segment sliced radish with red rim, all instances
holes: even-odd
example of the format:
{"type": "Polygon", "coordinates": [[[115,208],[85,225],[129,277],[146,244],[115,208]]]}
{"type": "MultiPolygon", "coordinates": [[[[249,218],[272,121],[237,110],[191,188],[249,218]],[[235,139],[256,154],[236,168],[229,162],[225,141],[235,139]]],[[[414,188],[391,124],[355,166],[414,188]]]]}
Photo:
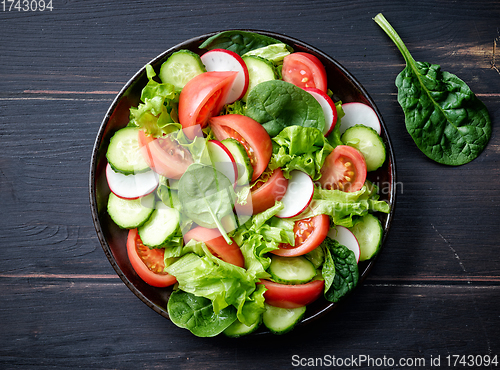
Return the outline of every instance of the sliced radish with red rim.
{"type": "Polygon", "coordinates": [[[290,218],[298,215],[304,211],[309,205],[311,203],[314,192],[314,184],[310,176],[303,172],[298,170],[290,171],[290,178],[288,182],[288,187],[281,201],[285,207],[275,215],[280,218],[290,218]]]}
{"type": "Polygon", "coordinates": [[[108,162],[106,169],[106,177],[110,190],[117,196],[124,199],[136,199],[147,195],[153,192],[157,187],[159,183],[159,175],[151,170],[144,172],[135,174],[127,175],[114,171],[108,162]]]}
{"type": "Polygon", "coordinates": [[[221,142],[214,140],[209,140],[207,143],[207,148],[213,165],[217,170],[223,174],[230,180],[232,184],[236,184],[238,177],[237,165],[231,153],[221,142]]]}
{"type": "Polygon", "coordinates": [[[358,124],[373,128],[380,136],[381,132],[381,125],[377,115],[375,111],[369,106],[363,103],[357,102],[353,102],[349,103],[341,104],[345,115],[341,119],[339,130],[342,135],[348,128],[358,124]]]}
{"type": "Polygon", "coordinates": [[[208,51],[201,56],[201,60],[207,71],[236,71],[238,74],[234,82],[230,92],[224,104],[229,104],[242,98],[245,94],[247,90],[249,81],[249,76],[247,66],[240,56],[234,52],[224,49],[215,49],[208,51]]]}
{"type": "Polygon", "coordinates": [[[323,131],[324,136],[328,136],[334,128],[338,117],[337,110],[333,101],[326,93],[316,88],[304,88],[304,90],[310,93],[318,102],[321,106],[324,114],[325,120],[325,127],[323,131]]]}
{"type": "Polygon", "coordinates": [[[345,227],[337,225],[331,228],[327,236],[335,240],[349,249],[354,252],[355,257],[357,262],[359,262],[360,254],[360,248],[358,240],[355,236],[350,230],[345,227]]]}

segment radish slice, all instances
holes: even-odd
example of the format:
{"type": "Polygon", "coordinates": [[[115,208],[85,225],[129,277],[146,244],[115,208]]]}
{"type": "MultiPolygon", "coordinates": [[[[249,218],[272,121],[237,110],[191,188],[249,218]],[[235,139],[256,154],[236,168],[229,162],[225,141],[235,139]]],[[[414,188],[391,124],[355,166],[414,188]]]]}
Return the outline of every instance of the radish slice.
{"type": "Polygon", "coordinates": [[[151,170],[144,172],[135,174],[127,175],[114,171],[108,162],[106,169],[106,177],[110,190],[117,196],[124,199],[136,199],[147,195],[153,192],[157,187],[159,183],[159,178],[158,174],[151,170]]]}
{"type": "Polygon", "coordinates": [[[355,236],[350,230],[345,227],[337,225],[331,228],[327,236],[337,241],[342,245],[346,246],[346,247],[354,252],[357,263],[359,262],[360,254],[360,248],[358,240],[355,236]]]}
{"type": "Polygon", "coordinates": [[[302,212],[308,207],[312,200],[314,189],[314,185],[310,176],[303,172],[298,170],[290,171],[290,178],[288,182],[288,187],[281,201],[285,207],[275,215],[280,218],[290,218],[300,214],[302,212]]]}
{"type": "Polygon", "coordinates": [[[375,111],[369,106],[363,103],[355,102],[342,104],[342,108],[345,114],[341,119],[339,131],[342,135],[348,128],[357,124],[361,124],[373,128],[380,136],[381,132],[381,125],[377,115],[375,111]]]}
{"type": "Polygon", "coordinates": [[[215,71],[234,71],[238,72],[235,81],[234,81],[230,92],[224,104],[229,104],[242,98],[245,94],[247,90],[249,82],[249,75],[247,67],[245,63],[239,55],[229,50],[221,49],[214,49],[205,53],[201,56],[201,60],[208,72],[215,71]]]}
{"type": "Polygon", "coordinates": [[[337,110],[333,101],[327,94],[320,90],[316,88],[304,88],[304,90],[310,93],[319,103],[322,107],[325,119],[325,127],[323,131],[324,136],[328,136],[334,128],[337,121],[338,113],[337,115],[337,110]]]}
{"type": "Polygon", "coordinates": [[[237,165],[231,153],[221,142],[214,140],[209,140],[207,143],[207,148],[213,165],[218,171],[222,173],[230,180],[232,184],[236,184],[238,177],[237,165]]]}

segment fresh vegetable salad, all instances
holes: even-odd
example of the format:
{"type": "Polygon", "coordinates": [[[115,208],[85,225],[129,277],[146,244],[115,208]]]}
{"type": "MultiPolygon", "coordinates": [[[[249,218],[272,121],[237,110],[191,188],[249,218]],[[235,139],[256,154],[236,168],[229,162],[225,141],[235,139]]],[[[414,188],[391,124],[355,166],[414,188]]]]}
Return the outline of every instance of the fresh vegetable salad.
{"type": "Polygon", "coordinates": [[[376,213],[390,213],[390,204],[379,199],[377,185],[367,180],[367,174],[381,167],[386,160],[385,145],[380,136],[380,123],[373,109],[362,103],[333,101],[325,68],[317,57],[310,53],[294,51],[290,46],[270,37],[246,31],[225,31],[205,40],[197,52],[180,50],[170,55],[158,71],[146,65],[148,82],[142,91],[140,105],[130,108],[130,122],[111,137],[108,149],[106,174],[110,192],[107,209],[112,220],[120,227],[129,230],[126,248],[132,267],[145,282],[156,287],[174,287],[166,307],[172,322],[198,336],[226,335],[236,337],[251,333],[263,325],[271,332],[281,334],[291,330],[301,320],[309,305],[318,299],[337,302],[354,290],[359,278],[358,262],[372,259],[380,249],[383,230],[376,213]]]}

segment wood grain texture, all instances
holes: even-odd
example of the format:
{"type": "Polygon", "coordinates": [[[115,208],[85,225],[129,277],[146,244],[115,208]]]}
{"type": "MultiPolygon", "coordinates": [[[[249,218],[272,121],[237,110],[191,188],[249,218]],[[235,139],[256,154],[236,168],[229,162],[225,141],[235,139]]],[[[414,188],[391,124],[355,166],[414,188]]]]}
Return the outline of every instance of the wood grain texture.
{"type": "Polygon", "coordinates": [[[498,231],[500,227],[500,74],[495,67],[494,41],[499,37],[500,2],[491,0],[467,1],[421,1],[355,0],[347,2],[320,1],[238,1],[232,4],[222,1],[81,1],[54,1],[53,12],[36,13],[0,12],[0,316],[0,368],[100,368],[251,369],[264,366],[279,369],[292,368],[292,355],[312,358],[333,355],[346,358],[352,356],[432,358],[451,354],[500,355],[500,260],[498,231]],[[300,39],[326,52],[347,68],[366,87],[385,119],[396,155],[398,190],[396,211],[389,238],[368,279],[342,307],[323,318],[282,337],[261,336],[232,340],[226,338],[198,339],[149,309],[126,288],[108,262],[95,233],[89,209],[88,180],[91,152],[99,126],[115,95],[135,72],[161,52],[186,39],[220,29],[244,28],[274,31],[300,39]],[[489,145],[477,160],[458,168],[439,166],[421,154],[405,129],[403,113],[397,102],[394,79],[404,66],[402,56],[382,30],[371,19],[381,11],[401,35],[416,60],[434,62],[463,79],[487,106],[493,121],[493,134],[489,145]]]}

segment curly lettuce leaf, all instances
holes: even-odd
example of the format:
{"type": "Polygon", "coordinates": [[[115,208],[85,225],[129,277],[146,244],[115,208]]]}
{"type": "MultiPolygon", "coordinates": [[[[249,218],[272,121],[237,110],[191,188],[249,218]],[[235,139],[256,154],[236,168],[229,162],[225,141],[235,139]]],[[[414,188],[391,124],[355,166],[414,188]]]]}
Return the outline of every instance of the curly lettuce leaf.
{"type": "Polygon", "coordinates": [[[138,127],[145,130],[149,134],[158,137],[166,133],[169,133],[178,128],[178,125],[171,125],[176,122],[177,114],[176,110],[179,93],[175,91],[175,87],[171,84],[158,83],[154,78],[156,74],[152,66],[147,64],[146,68],[147,76],[149,81],[143,89],[141,93],[141,103],[136,107],[130,107],[130,118],[129,125],[138,127]]]}
{"type": "Polygon", "coordinates": [[[347,227],[352,227],[356,221],[356,216],[362,216],[370,212],[375,212],[390,213],[390,205],[386,202],[378,199],[377,195],[373,193],[373,188],[365,184],[360,191],[354,192],[345,192],[338,190],[328,190],[317,187],[315,187],[313,198],[308,208],[298,216],[289,220],[297,220],[317,216],[315,215],[325,214],[329,216],[335,225],[339,225],[347,227]]]}
{"type": "Polygon", "coordinates": [[[166,267],[165,271],[176,277],[178,284],[178,289],[196,296],[209,299],[212,303],[214,313],[218,314],[229,306],[235,306],[238,320],[248,325],[254,324],[264,310],[263,290],[256,284],[258,280],[253,275],[248,273],[245,269],[223,261],[212,254],[203,242],[191,242],[179,251],[182,256],[166,267]]]}
{"type": "Polygon", "coordinates": [[[285,177],[289,179],[289,173],[294,170],[299,170],[305,172],[315,181],[321,177],[320,171],[327,156],[333,151],[333,147],[319,130],[311,127],[293,126],[288,126],[281,131],[278,135],[272,138],[274,142],[273,149],[273,154],[269,166],[270,169],[282,168],[285,177]]]}

